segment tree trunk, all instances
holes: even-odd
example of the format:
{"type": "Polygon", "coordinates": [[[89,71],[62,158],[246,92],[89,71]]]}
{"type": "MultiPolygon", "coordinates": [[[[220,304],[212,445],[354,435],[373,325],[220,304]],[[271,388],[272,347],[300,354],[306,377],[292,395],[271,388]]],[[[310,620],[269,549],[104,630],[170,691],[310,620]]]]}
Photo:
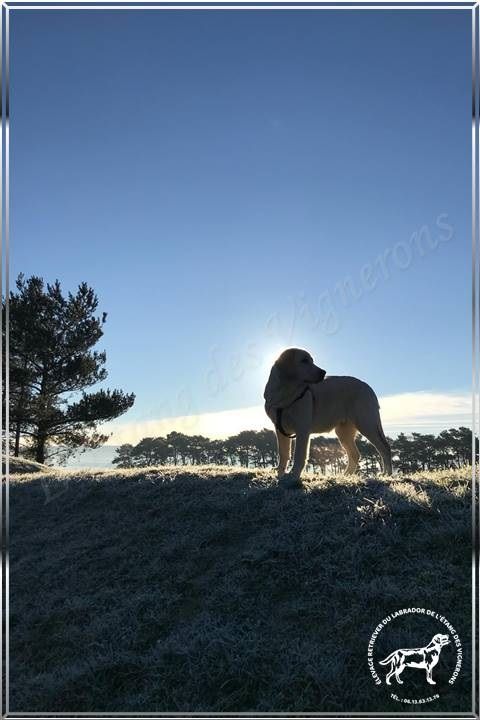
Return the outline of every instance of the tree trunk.
{"type": "Polygon", "coordinates": [[[16,421],[15,435],[14,456],[14,457],[18,457],[19,455],[20,433],[21,435],[21,425],[20,421],[16,421]]]}
{"type": "MultiPolygon", "coordinates": [[[[17,457],[19,456],[19,450],[21,430],[21,419],[24,412],[23,404],[25,399],[26,391],[26,387],[24,381],[21,386],[17,404],[16,412],[17,416],[15,432],[15,439],[14,456],[17,457]]],[[[26,356],[23,361],[23,366],[22,368],[24,376],[25,377],[27,366],[26,356]]]]}
{"type": "Polygon", "coordinates": [[[35,461],[43,464],[45,461],[45,453],[46,437],[42,435],[36,437],[35,454],[35,461]]]}

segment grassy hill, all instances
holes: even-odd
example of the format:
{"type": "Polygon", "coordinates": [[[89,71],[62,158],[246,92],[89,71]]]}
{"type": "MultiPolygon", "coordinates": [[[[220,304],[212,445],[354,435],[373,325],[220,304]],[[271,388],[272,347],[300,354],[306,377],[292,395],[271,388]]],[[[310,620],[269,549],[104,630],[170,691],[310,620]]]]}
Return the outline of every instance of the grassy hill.
{"type": "MultiPolygon", "coordinates": [[[[469,711],[471,526],[469,471],[433,473],[388,479],[309,478],[303,490],[281,490],[270,472],[213,467],[180,469],[163,467],[145,470],[19,475],[11,479],[10,604],[11,712],[272,712],[397,712],[405,710],[389,698],[385,685],[375,687],[367,666],[367,643],[377,623],[390,612],[409,606],[432,608],[446,615],[461,633],[465,664],[455,686],[449,687],[446,649],[435,672],[443,693],[426,711],[469,711]]],[[[404,678],[424,696],[426,682],[420,670],[408,670],[404,678]]],[[[415,639],[417,618],[411,618],[409,627],[415,639]]],[[[391,635],[383,649],[387,655],[395,638],[391,635]]]]}
{"type": "MultiPolygon", "coordinates": [[[[20,457],[9,456],[9,475],[18,474],[34,473],[41,472],[46,473],[51,472],[51,468],[46,465],[20,457]]],[[[6,465],[5,456],[2,456],[2,475],[5,475],[6,469],[6,465]]]]}

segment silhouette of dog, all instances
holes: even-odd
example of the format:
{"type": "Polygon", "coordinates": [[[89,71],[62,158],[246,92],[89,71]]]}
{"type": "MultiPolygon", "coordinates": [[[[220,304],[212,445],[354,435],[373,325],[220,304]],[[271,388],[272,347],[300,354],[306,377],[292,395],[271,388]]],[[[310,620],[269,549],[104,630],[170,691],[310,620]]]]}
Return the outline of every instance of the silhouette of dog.
{"type": "Polygon", "coordinates": [[[276,428],[279,456],[278,476],[281,484],[286,487],[295,487],[299,485],[308,454],[310,434],[328,432],[335,428],[337,436],[348,457],[347,475],[356,472],[360,455],[354,439],[358,431],[368,439],[379,452],[385,474],[392,475],[391,449],[382,429],[377,396],[370,386],[356,378],[347,376],[326,376],[325,370],[315,365],[309,352],[298,348],[289,348],[282,352],[273,365],[264,393],[266,412],[276,428]],[[289,473],[285,472],[291,456],[291,439],[296,435],[293,467],[289,473]]]}
{"type": "Polygon", "coordinates": [[[391,685],[390,678],[394,674],[398,684],[403,684],[400,675],[406,667],[411,667],[425,669],[427,682],[432,685],[436,684],[432,677],[432,671],[439,661],[440,653],[443,646],[449,643],[449,639],[448,635],[436,634],[428,645],[422,648],[408,649],[399,649],[393,652],[380,662],[381,666],[390,664],[390,670],[386,676],[386,684],[391,685]]]}

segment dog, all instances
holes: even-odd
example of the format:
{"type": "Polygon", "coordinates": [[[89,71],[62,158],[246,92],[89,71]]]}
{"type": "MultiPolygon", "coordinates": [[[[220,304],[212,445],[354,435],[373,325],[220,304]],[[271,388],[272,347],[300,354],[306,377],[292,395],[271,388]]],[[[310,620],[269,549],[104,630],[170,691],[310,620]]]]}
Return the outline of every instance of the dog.
{"type": "Polygon", "coordinates": [[[290,348],[282,352],[273,365],[264,393],[265,411],[275,426],[277,438],[279,459],[278,472],[279,483],[287,487],[299,486],[309,448],[310,433],[330,432],[333,428],[348,458],[347,475],[356,472],[360,456],[355,440],[357,430],[374,445],[381,457],[383,473],[392,475],[391,449],[382,428],[377,397],[371,387],[359,379],[346,376],[326,376],[326,371],[314,364],[312,356],[304,349],[290,348]],[[290,473],[285,472],[290,459],[292,437],[296,437],[293,466],[290,473]]]}
{"type": "Polygon", "coordinates": [[[413,649],[399,649],[393,652],[378,664],[385,665],[391,664],[390,670],[386,676],[386,684],[391,685],[390,677],[394,674],[398,684],[403,684],[400,675],[406,667],[411,667],[425,669],[427,682],[432,685],[436,684],[432,677],[432,670],[438,663],[442,647],[450,642],[448,635],[436,634],[431,641],[426,647],[413,649]]]}

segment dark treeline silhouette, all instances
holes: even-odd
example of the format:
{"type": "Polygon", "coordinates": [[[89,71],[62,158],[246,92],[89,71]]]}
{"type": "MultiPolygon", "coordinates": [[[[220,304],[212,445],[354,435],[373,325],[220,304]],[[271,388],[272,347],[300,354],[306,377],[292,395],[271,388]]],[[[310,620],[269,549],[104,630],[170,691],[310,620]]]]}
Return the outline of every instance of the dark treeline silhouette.
{"type": "MultiPolygon", "coordinates": [[[[260,431],[246,430],[224,440],[212,440],[199,434],[192,436],[173,431],[165,437],[146,437],[136,445],[124,444],[117,449],[113,464],[121,468],[152,466],[168,464],[180,465],[221,464],[264,468],[273,467],[278,463],[275,433],[268,428],[260,431]]],[[[465,427],[446,429],[438,435],[414,433],[408,436],[402,433],[395,439],[390,439],[394,461],[397,468],[405,473],[419,470],[452,469],[472,463],[472,431],[465,427]]],[[[309,468],[324,473],[342,473],[346,466],[345,455],[336,438],[318,436],[312,438],[308,463],[309,468]]],[[[359,436],[357,441],[362,457],[360,468],[368,472],[377,472],[380,468],[377,452],[369,442],[359,436]]]]}

